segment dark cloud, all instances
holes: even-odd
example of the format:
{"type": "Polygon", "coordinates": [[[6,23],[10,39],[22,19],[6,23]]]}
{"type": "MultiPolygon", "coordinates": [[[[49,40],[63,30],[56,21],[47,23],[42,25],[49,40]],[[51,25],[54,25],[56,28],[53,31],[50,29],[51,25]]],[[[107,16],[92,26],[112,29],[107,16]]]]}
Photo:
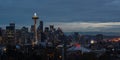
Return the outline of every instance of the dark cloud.
{"type": "Polygon", "coordinates": [[[13,0],[0,0],[1,13],[0,15],[5,15],[9,17],[10,16],[18,16],[17,19],[20,19],[19,16],[23,17],[22,18],[22,19],[27,18],[31,16],[30,14],[34,12],[34,11],[39,13],[41,17],[48,17],[46,18],[42,18],[45,19],[47,21],[56,21],[57,18],[60,21],[64,21],[66,18],[66,21],[70,21],[74,20],[75,21],[92,20],[99,20],[101,18],[104,20],[111,21],[111,19],[116,18],[120,15],[119,14],[118,12],[119,12],[118,8],[114,8],[114,11],[112,8],[114,7],[110,7],[110,6],[114,6],[114,1],[120,1],[118,0],[49,0],[51,1],[47,0],[19,0],[21,1],[13,0]]]}
{"type": "Polygon", "coordinates": [[[120,22],[120,16],[119,18],[120,14],[120,1],[118,0],[0,0],[0,24],[7,24],[11,21],[13,21],[17,24],[26,24],[31,25],[33,22],[31,18],[34,12],[38,12],[37,13],[40,18],[39,20],[42,20],[46,22],[82,22],[80,21],[85,22],[120,22]]]}

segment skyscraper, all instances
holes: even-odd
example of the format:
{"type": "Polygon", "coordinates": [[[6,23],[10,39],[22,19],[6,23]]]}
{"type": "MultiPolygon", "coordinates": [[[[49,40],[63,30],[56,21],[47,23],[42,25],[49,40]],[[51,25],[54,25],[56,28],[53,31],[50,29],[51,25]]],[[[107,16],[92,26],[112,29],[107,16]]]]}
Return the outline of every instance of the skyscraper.
{"type": "Polygon", "coordinates": [[[38,35],[38,39],[40,43],[42,41],[40,40],[44,37],[42,37],[43,33],[42,35],[43,31],[43,21],[40,21],[37,31],[38,35]]]}
{"type": "Polygon", "coordinates": [[[23,44],[27,44],[29,39],[27,38],[29,38],[28,29],[27,27],[22,27],[21,30],[21,43],[23,44]]]}
{"type": "Polygon", "coordinates": [[[40,31],[43,32],[43,21],[40,21],[40,31]]]}
{"type": "Polygon", "coordinates": [[[33,33],[34,33],[34,25],[31,25],[30,32],[33,33]]]}
{"type": "Polygon", "coordinates": [[[0,26],[0,36],[2,36],[2,28],[0,26]]]}
{"type": "Polygon", "coordinates": [[[2,42],[2,28],[0,28],[0,45],[2,42]]]}
{"type": "Polygon", "coordinates": [[[16,44],[21,44],[21,30],[20,29],[16,29],[15,38],[16,36],[15,41],[16,39],[16,44]]]}
{"type": "Polygon", "coordinates": [[[49,26],[50,28],[51,33],[54,29],[54,25],[51,25],[49,26]]]}
{"type": "Polygon", "coordinates": [[[34,31],[34,25],[31,25],[30,32],[30,40],[33,41],[34,39],[34,34],[35,36],[34,31]]]}
{"type": "Polygon", "coordinates": [[[10,23],[10,26],[6,26],[6,40],[5,38],[6,41],[5,42],[11,45],[14,45],[16,41],[15,40],[15,24],[14,23],[10,23]]]}
{"type": "Polygon", "coordinates": [[[10,26],[15,28],[15,23],[11,23],[9,24],[10,26]]]}
{"type": "Polygon", "coordinates": [[[49,32],[49,27],[45,27],[44,33],[45,32],[49,32]]]}

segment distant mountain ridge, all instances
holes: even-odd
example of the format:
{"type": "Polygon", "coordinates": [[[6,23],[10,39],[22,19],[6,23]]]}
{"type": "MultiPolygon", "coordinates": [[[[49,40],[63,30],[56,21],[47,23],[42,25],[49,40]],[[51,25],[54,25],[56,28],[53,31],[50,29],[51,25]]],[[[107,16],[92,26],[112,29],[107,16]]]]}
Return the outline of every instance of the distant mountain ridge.
{"type": "MultiPolygon", "coordinates": [[[[102,34],[106,36],[120,36],[120,31],[119,33],[117,32],[79,32],[79,34],[84,35],[93,35],[102,34]]],[[[74,34],[74,32],[65,32],[66,35],[74,34]]]]}

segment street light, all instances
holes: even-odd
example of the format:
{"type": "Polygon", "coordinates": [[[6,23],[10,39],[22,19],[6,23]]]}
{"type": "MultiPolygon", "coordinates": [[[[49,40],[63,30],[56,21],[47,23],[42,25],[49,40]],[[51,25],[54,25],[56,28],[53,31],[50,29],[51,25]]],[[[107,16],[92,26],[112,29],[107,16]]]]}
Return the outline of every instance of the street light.
{"type": "Polygon", "coordinates": [[[93,40],[91,40],[90,43],[93,44],[96,42],[93,40]]]}

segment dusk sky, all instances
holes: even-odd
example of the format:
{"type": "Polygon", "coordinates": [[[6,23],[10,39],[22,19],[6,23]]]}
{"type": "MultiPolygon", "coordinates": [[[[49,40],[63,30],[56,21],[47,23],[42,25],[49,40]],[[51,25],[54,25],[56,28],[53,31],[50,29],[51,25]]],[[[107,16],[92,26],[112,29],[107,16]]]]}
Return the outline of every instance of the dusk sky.
{"type": "Polygon", "coordinates": [[[38,25],[40,20],[43,20],[45,26],[49,26],[47,25],[52,24],[56,26],[54,27],[60,27],[64,30],[62,31],[76,31],[89,32],[93,31],[108,32],[120,32],[120,0],[0,0],[0,27],[4,27],[10,23],[11,22],[15,22],[17,27],[25,26],[29,26],[33,24],[33,20],[31,19],[34,13],[35,12],[36,12],[40,19],[38,21],[38,25]]]}

